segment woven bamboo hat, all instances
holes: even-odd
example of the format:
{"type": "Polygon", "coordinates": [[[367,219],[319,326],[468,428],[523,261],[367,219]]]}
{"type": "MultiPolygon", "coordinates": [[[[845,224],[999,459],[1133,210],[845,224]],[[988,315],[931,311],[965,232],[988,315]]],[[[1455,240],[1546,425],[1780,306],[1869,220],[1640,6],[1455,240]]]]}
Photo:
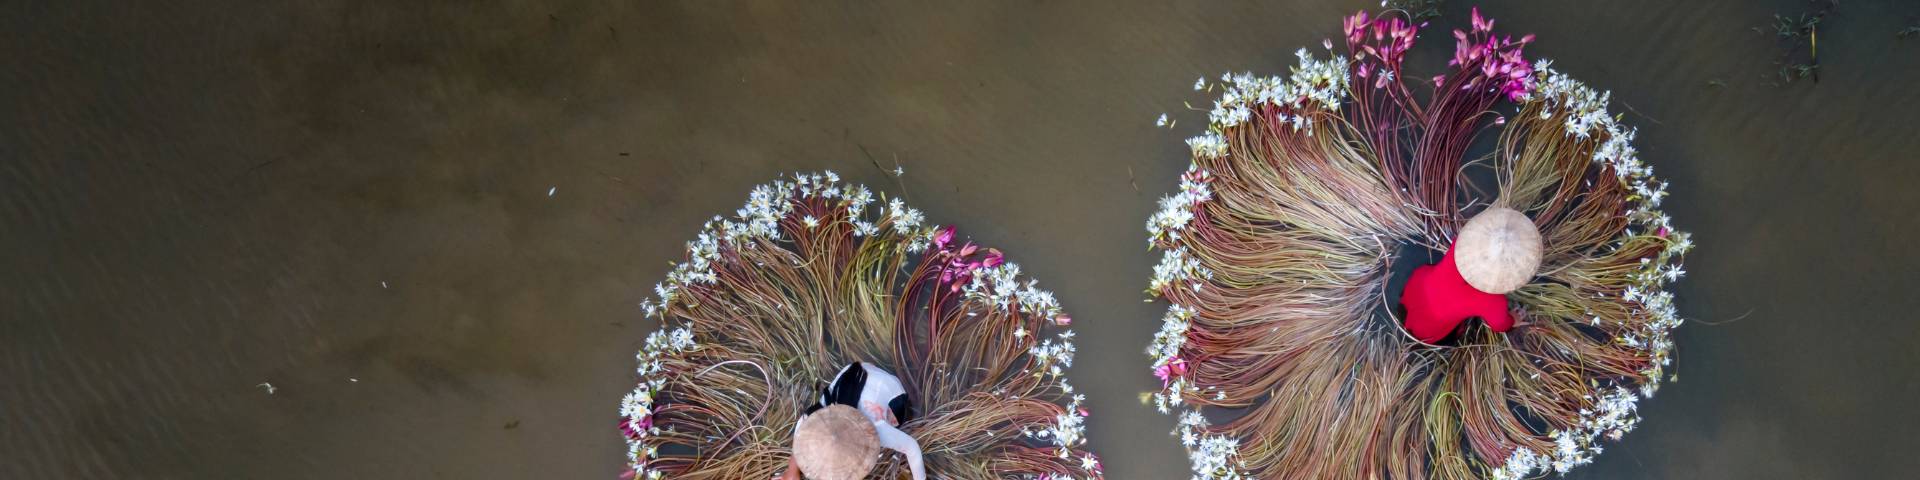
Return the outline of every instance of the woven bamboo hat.
{"type": "Polygon", "coordinates": [[[1494,294],[1505,294],[1526,285],[1536,274],[1541,261],[1541,237],[1537,227],[1525,214],[1504,206],[1491,206],[1468,221],[1460,232],[1455,244],[1455,262],[1463,278],[1477,290],[1494,294]]]}
{"type": "Polygon", "coordinates": [[[858,410],[847,405],[831,405],[802,418],[795,436],[793,455],[801,471],[811,480],[858,480],[866,476],[876,465],[880,446],[877,432],[871,420],[858,410]]]}

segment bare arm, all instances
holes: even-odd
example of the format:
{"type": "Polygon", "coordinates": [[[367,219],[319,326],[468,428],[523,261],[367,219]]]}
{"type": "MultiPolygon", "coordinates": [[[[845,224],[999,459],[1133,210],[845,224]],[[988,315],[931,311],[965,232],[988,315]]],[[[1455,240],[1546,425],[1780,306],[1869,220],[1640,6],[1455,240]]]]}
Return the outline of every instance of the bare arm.
{"type": "Polygon", "coordinates": [[[776,477],[777,480],[801,480],[801,473],[795,460],[790,459],[789,466],[783,473],[776,477]]]}
{"type": "Polygon", "coordinates": [[[907,458],[914,480],[925,480],[922,453],[916,440],[894,427],[884,422],[875,421],[874,424],[877,431],[881,446],[898,451],[907,458]]]}

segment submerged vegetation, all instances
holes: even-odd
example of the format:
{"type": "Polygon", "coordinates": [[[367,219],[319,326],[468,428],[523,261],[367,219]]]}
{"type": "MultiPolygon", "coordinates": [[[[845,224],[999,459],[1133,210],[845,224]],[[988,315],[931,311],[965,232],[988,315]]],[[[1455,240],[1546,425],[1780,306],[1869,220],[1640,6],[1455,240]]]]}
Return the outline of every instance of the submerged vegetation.
{"type": "Polygon", "coordinates": [[[1818,58],[1818,25],[1829,16],[1838,4],[1838,0],[1809,0],[1810,4],[1819,5],[1819,9],[1814,12],[1800,14],[1796,16],[1775,15],[1773,24],[1769,28],[1753,27],[1756,32],[1772,35],[1778,41],[1786,46],[1775,63],[1779,68],[1774,77],[1781,83],[1791,83],[1799,79],[1810,77],[1817,84],[1820,65],[1818,58]],[[1806,53],[1803,61],[1801,50],[1804,45],[1806,53]]]}
{"type": "Polygon", "coordinates": [[[1468,31],[1455,30],[1456,53],[1443,76],[1411,76],[1401,66],[1422,25],[1403,15],[1372,19],[1365,12],[1345,20],[1345,54],[1319,59],[1303,48],[1289,77],[1223,76],[1207,133],[1188,140],[1193,158],[1177,195],[1166,198],[1147,224],[1151,244],[1164,252],[1148,290],[1172,303],[1147,352],[1162,386],[1148,401],[1178,419],[1176,435],[1188,450],[1195,479],[1514,479],[1567,471],[1601,454],[1600,438],[1618,439],[1637,425],[1636,402],[1659,389],[1673,348],[1670,331],[1682,323],[1664,284],[1682,277],[1681,258],[1693,245],[1659,209],[1667,188],[1636,155],[1633,130],[1607,111],[1609,97],[1521,53],[1534,37],[1501,35],[1475,10],[1468,31]],[[1529,326],[1502,333],[1471,325],[1447,346],[1417,342],[1386,311],[1386,287],[1397,244],[1444,250],[1471,214],[1487,203],[1508,205],[1535,220],[1545,244],[1539,277],[1507,297],[1524,308],[1529,326]],[[1498,142],[1491,160],[1467,162],[1468,146],[1482,133],[1495,130],[1498,142]],[[1477,192],[1464,171],[1490,167],[1498,185],[1494,192],[1477,192]],[[1217,409],[1235,410],[1238,418],[1214,425],[1217,409]]]}
{"type": "Polygon", "coordinates": [[[1382,2],[1382,7],[1389,11],[1396,10],[1403,12],[1413,21],[1419,21],[1441,17],[1439,10],[1443,0],[1387,0],[1382,2]]]}
{"type": "MultiPolygon", "coordinates": [[[[867,361],[899,376],[919,414],[899,426],[923,447],[926,471],[949,480],[1101,478],[1099,459],[1085,451],[1083,398],[1065,380],[1063,369],[1072,365],[1075,351],[1067,318],[1050,292],[1039,289],[996,250],[956,243],[954,229],[924,225],[923,215],[896,198],[868,210],[875,197],[865,187],[842,184],[831,171],[757,187],[734,220],[715,217],[688,247],[689,255],[656,290],[659,300],[641,306],[664,323],[638,354],[640,385],[622,401],[620,428],[628,438],[631,474],[648,479],[767,479],[786,469],[796,420],[840,366],[867,361]]],[[[906,467],[891,455],[868,478],[897,479],[906,467]]]]}

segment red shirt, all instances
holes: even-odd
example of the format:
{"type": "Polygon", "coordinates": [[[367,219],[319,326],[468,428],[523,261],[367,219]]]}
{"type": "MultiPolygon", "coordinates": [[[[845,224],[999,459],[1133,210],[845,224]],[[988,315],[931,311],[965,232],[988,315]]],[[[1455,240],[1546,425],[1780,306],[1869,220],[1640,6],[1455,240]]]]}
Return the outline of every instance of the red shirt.
{"type": "Polygon", "coordinates": [[[1475,289],[1462,277],[1455,263],[1451,247],[1439,264],[1417,267],[1409,277],[1400,301],[1407,309],[1405,326],[1416,338],[1431,344],[1444,338],[1469,317],[1481,317],[1494,332],[1507,332],[1516,322],[1509,311],[1506,297],[1501,294],[1490,294],[1475,289]]]}

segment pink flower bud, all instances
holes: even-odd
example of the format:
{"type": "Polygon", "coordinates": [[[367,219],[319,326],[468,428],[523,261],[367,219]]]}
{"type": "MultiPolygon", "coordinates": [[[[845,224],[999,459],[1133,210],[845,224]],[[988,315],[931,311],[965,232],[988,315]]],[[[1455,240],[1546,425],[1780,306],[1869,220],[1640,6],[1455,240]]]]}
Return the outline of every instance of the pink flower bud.
{"type": "Polygon", "coordinates": [[[955,226],[949,226],[941,231],[936,237],[934,243],[935,249],[944,250],[945,246],[952,240],[955,230],[955,226]]]}

